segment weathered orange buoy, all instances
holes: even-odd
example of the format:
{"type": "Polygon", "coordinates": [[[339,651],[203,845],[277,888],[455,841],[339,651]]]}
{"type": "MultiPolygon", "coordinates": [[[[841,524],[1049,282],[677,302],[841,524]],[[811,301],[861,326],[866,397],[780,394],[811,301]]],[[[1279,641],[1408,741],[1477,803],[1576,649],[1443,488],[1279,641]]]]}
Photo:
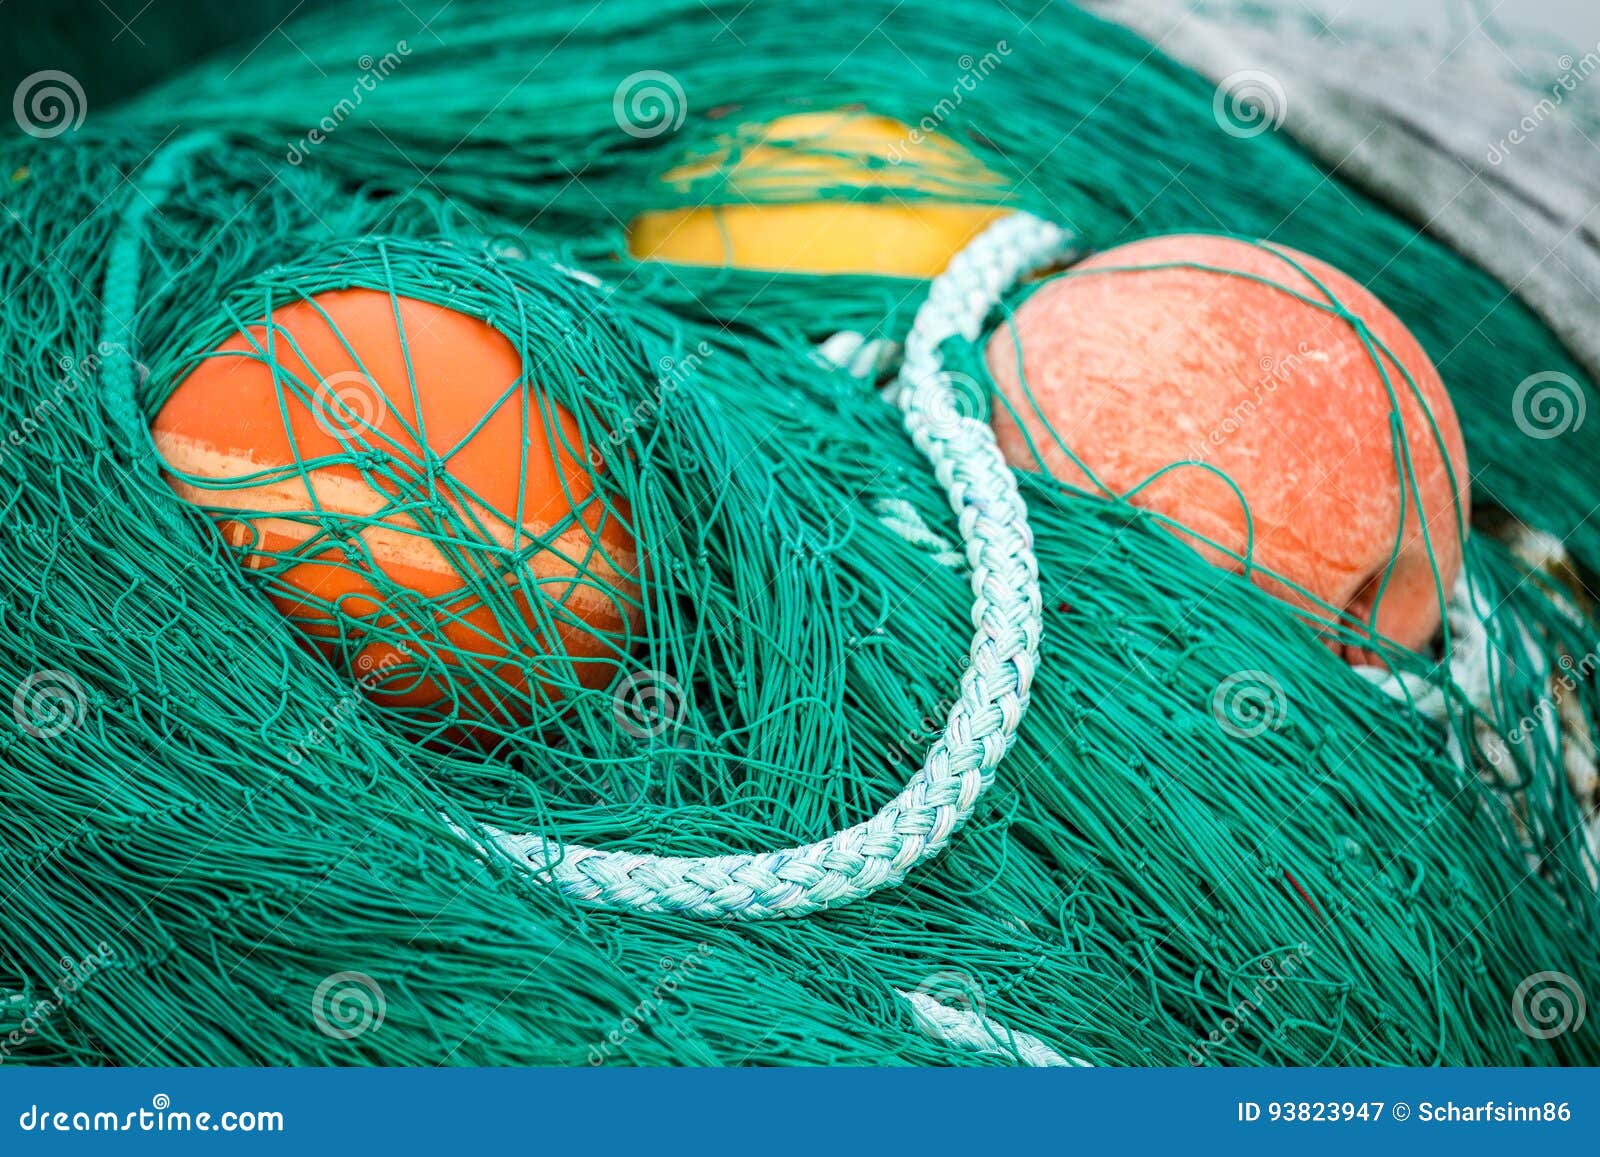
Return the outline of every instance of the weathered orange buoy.
{"type": "Polygon", "coordinates": [[[617,634],[634,621],[639,571],[625,506],[596,498],[597,455],[589,459],[573,414],[552,401],[514,389],[523,361],[503,333],[477,319],[434,304],[366,289],[348,289],[293,303],[227,340],[179,384],[159,412],[151,429],[177,494],[210,512],[247,567],[283,567],[270,583],[269,596],[313,648],[331,660],[343,654],[362,687],[382,703],[433,708],[465,722],[526,718],[532,688],[558,699],[571,687],[564,658],[581,686],[602,686],[614,675],[617,634]]]}
{"type": "Polygon", "coordinates": [[[928,278],[941,272],[955,253],[1005,211],[993,205],[941,202],[896,194],[952,186],[987,187],[999,195],[1001,182],[949,138],[923,133],[889,118],[848,111],[787,115],[759,128],[753,144],[724,137],[714,155],[683,164],[664,175],[664,183],[682,186],[723,170],[733,195],[756,201],[642,213],[630,226],[627,245],[632,256],[680,263],[804,273],[866,273],[928,278]],[[774,202],[772,193],[799,187],[831,188],[827,200],[774,202]],[[856,199],[869,189],[880,199],[856,199]]]}
{"type": "MultiPolygon", "coordinates": [[[[1244,496],[1254,528],[1254,562],[1409,649],[1422,648],[1440,624],[1441,613],[1428,541],[1447,595],[1460,569],[1470,499],[1464,446],[1453,407],[1434,366],[1407,328],[1367,289],[1326,263],[1285,248],[1213,236],[1179,235],[1136,242],[1099,254],[1039,289],[989,341],[988,367],[1022,423],[997,406],[994,424],[1001,447],[1013,465],[1046,470],[1076,487],[1099,489],[1066,453],[1068,447],[1109,491],[1126,495],[1163,467],[1188,459],[1211,464],[1232,479],[1244,496]],[[1395,409],[1378,365],[1387,368],[1417,484],[1405,499],[1390,418],[1395,409]],[[1319,303],[1331,296],[1365,324],[1387,353],[1370,352],[1351,323],[1296,297],[1287,288],[1319,303]],[[1377,594],[1392,556],[1396,561],[1380,602],[1377,594]],[[1326,293],[1285,259],[1307,269],[1326,293]],[[1019,346],[1026,388],[1016,372],[1019,346]]],[[[1247,543],[1245,506],[1223,480],[1201,468],[1182,467],[1137,490],[1131,501],[1173,519],[1208,559],[1236,570],[1247,543]]],[[[1262,574],[1259,583],[1294,605],[1312,609],[1315,601],[1262,574]]]]}

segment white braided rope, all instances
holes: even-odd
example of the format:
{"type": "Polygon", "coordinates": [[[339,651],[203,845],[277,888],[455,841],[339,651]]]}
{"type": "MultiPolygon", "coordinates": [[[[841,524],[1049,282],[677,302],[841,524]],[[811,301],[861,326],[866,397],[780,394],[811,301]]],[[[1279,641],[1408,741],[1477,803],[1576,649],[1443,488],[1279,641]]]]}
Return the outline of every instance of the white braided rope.
{"type": "Polygon", "coordinates": [[[815,355],[822,364],[842,369],[854,377],[865,380],[875,380],[893,367],[901,352],[900,346],[885,339],[873,339],[854,331],[838,331],[816,346],[815,355]]]}
{"type": "MultiPolygon", "coordinates": [[[[1495,650],[1484,623],[1491,610],[1489,594],[1464,571],[1458,576],[1445,607],[1452,641],[1448,662],[1449,680],[1458,686],[1468,701],[1487,718],[1494,718],[1495,674],[1495,650]]],[[[1410,703],[1419,714],[1442,726],[1449,722],[1449,710],[1444,691],[1438,684],[1412,672],[1393,672],[1383,667],[1359,664],[1351,669],[1397,702],[1410,703]]],[[[1459,766],[1466,769],[1465,756],[1455,745],[1452,736],[1452,752],[1459,766]]],[[[1530,643],[1525,650],[1534,657],[1537,653],[1530,643]]],[[[1526,636],[1526,628],[1517,622],[1517,630],[1526,636]]]]}
{"type": "Polygon", "coordinates": [[[999,1022],[977,1011],[943,1003],[927,992],[894,990],[909,1003],[920,1030],[930,1038],[974,1054],[1001,1057],[1034,1067],[1094,1067],[1081,1058],[1064,1056],[1033,1035],[1007,1028],[999,1022]]]}
{"type": "Polygon", "coordinates": [[[704,918],[756,919],[801,915],[850,902],[900,882],[908,872],[940,851],[971,814],[1006,752],[1027,707],[1041,633],[1041,597],[1025,508],[987,422],[965,414],[943,371],[938,346],[952,335],[976,342],[984,319],[1005,291],[1026,273],[1056,263],[1071,251],[1070,237],[1056,227],[1025,214],[998,221],[964,249],[933,284],[907,339],[898,400],[907,429],[952,503],[972,577],[974,635],[956,701],[924,764],[900,794],[869,820],[803,847],[698,858],[568,846],[538,834],[514,834],[484,827],[490,842],[568,896],[613,909],[675,913],[704,918]]]}
{"type": "MultiPolygon", "coordinates": [[[[1542,660],[1523,623],[1512,620],[1522,639],[1516,650],[1534,665],[1534,674],[1547,686],[1541,707],[1515,724],[1497,723],[1498,672],[1505,661],[1503,646],[1491,640],[1485,622],[1492,609],[1493,596],[1464,571],[1458,577],[1445,607],[1450,629],[1449,678],[1478,713],[1473,734],[1490,767],[1504,775],[1508,784],[1518,778],[1509,750],[1529,738],[1516,730],[1538,728],[1547,747],[1561,750],[1563,769],[1579,802],[1595,798],[1600,771],[1595,741],[1577,706],[1578,698],[1555,694],[1550,680],[1568,677],[1565,666],[1553,669],[1542,660]]],[[[1444,727],[1450,723],[1449,707],[1442,687],[1410,672],[1392,672],[1376,666],[1357,666],[1353,670],[1396,701],[1411,704],[1418,713],[1444,727]]],[[[1565,564],[1566,554],[1558,539],[1521,527],[1511,542],[1515,554],[1534,570],[1565,564]]],[[[1489,774],[1474,760],[1470,760],[1460,735],[1452,728],[1446,737],[1447,751],[1457,767],[1470,774],[1489,774]]],[[[1600,850],[1600,809],[1595,809],[1584,822],[1590,847],[1600,850]]]]}
{"type": "Polygon", "coordinates": [[[927,525],[914,506],[902,499],[882,498],[873,502],[873,509],[881,523],[908,542],[927,551],[939,565],[958,570],[965,567],[965,555],[950,542],[927,525]]]}

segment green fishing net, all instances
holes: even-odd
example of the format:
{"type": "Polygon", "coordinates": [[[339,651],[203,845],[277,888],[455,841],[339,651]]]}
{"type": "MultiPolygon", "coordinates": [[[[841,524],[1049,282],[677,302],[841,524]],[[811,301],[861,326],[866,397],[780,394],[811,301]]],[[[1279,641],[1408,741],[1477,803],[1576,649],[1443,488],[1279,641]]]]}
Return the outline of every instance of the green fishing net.
{"type": "MultiPolygon", "coordinates": [[[[1549,974],[1593,992],[1600,975],[1585,769],[1599,712],[1593,610],[1541,543],[1563,539],[1574,574],[1600,563],[1592,426],[1531,444],[1512,419],[1518,383],[1546,371],[1593,391],[1551,336],[1502,288],[1272,136],[1218,132],[1209,86],[1121,32],[1066,7],[613,4],[588,13],[460,1],[431,20],[345,7],[297,24],[293,41],[184,73],[137,103],[5,148],[0,493],[0,686],[16,693],[0,732],[0,1026],[6,1059],[34,1063],[740,1063],[1447,1064],[1596,1063],[1596,1031],[1529,1032],[1528,985],[1549,974]],[[914,124],[956,85],[941,127],[1007,179],[1006,204],[1062,225],[1086,249],[1165,229],[1219,229],[1305,248],[1369,283],[1417,332],[1452,390],[1468,445],[1477,529],[1437,654],[1384,653],[1392,672],[1353,672],[1294,611],[1198,556],[1149,513],[1019,471],[1037,565],[1043,635],[1017,740],[951,845],[884,890],[788,920],[709,919],[578,897],[552,883],[562,846],[691,857],[799,847],[868,821],[913,780],[974,676],[971,530],[877,378],[832,364],[813,344],[840,332],[901,343],[929,288],[916,280],[688,268],[629,260],[624,229],[638,212],[735,196],[717,182],[675,191],[658,178],[746,122],[855,105],[914,124]],[[555,460],[560,500],[532,512],[489,501],[453,463],[490,422],[452,431],[360,360],[373,335],[339,334],[327,303],[355,289],[389,303],[382,343],[422,349],[417,303],[489,323],[515,362],[491,408],[522,445],[511,475],[555,460]],[[148,430],[182,381],[227,356],[265,373],[289,428],[317,434],[315,454],[181,482],[148,430]],[[460,586],[433,599],[385,578],[372,553],[388,535],[447,562],[460,586]],[[378,499],[357,512],[304,502],[275,541],[262,538],[267,483],[311,493],[335,476],[378,499]],[[623,81],[645,71],[668,76],[665,131],[621,130],[623,81]],[[375,598],[287,607],[308,561],[361,577],[375,598]],[[287,352],[307,331],[273,321],[292,306],[358,349],[334,371],[287,352]],[[1003,62],[967,90],[960,60],[993,52],[1003,62]]],[[[977,391],[951,424],[987,421],[992,391],[978,342],[953,338],[939,352],[977,391]]],[[[826,188],[771,191],[773,199],[860,195],[826,188]]],[[[986,319],[1003,327],[1026,285],[986,319]]]]}

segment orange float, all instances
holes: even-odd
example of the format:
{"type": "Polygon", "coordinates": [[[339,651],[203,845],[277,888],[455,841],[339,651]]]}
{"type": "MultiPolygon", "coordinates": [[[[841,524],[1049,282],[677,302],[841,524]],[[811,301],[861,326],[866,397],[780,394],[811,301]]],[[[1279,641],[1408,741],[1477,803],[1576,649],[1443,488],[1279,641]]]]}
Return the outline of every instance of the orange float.
{"type": "MultiPolygon", "coordinates": [[[[1469,499],[1464,443],[1450,399],[1434,366],[1407,328],[1366,288],[1324,262],[1287,249],[1214,236],[1178,235],[1132,243],[1097,255],[1040,288],[992,338],[986,352],[991,374],[1021,422],[997,405],[994,426],[1007,460],[1085,489],[1126,495],[1171,463],[1192,460],[1213,465],[1240,487],[1254,525],[1254,563],[1280,577],[1252,576],[1275,595],[1316,614],[1319,599],[1409,649],[1427,645],[1442,618],[1433,562],[1446,595],[1460,570],[1469,499]],[[1387,369],[1417,484],[1404,486],[1390,421],[1396,409],[1378,365],[1387,369]],[[1331,295],[1367,327],[1386,353],[1369,350],[1353,325],[1285,290],[1322,303],[1331,295]],[[1392,557],[1396,561],[1380,600],[1378,592],[1392,557]],[[1068,449],[1093,473],[1096,483],[1072,460],[1068,449]]],[[[1136,490],[1131,500],[1174,520],[1207,558],[1238,571],[1247,546],[1245,506],[1224,480],[1201,468],[1181,467],[1136,490]]]]}
{"type": "Polygon", "coordinates": [[[634,258],[799,273],[859,273],[926,278],[941,273],[953,255],[1005,211],[994,205],[949,203],[899,194],[967,186],[1003,191],[999,179],[948,138],[922,133],[890,118],[847,111],[782,116],[757,130],[753,142],[725,136],[712,156],[686,163],[666,173],[663,182],[683,188],[718,171],[725,173],[735,203],[647,212],[631,222],[628,247],[634,258]],[[799,187],[830,188],[829,199],[797,202],[771,200],[774,194],[799,187]]]}
{"type": "Polygon", "coordinates": [[[610,682],[618,646],[637,618],[638,567],[625,506],[600,502],[594,474],[605,466],[584,447],[574,415],[559,405],[515,387],[523,362],[505,335],[478,319],[427,302],[365,289],[347,289],[296,302],[226,340],[174,389],[151,428],[175,492],[210,513],[247,567],[275,568],[268,594],[314,649],[332,661],[343,655],[368,695],[389,705],[434,708],[463,722],[525,720],[535,688],[547,699],[610,682]]]}

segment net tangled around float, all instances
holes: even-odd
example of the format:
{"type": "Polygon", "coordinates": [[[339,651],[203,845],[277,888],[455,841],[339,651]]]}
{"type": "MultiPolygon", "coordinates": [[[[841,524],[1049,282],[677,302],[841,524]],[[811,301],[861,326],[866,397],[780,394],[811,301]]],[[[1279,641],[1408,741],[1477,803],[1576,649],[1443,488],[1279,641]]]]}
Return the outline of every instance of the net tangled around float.
{"type": "MultiPolygon", "coordinates": [[[[17,690],[0,735],[0,786],[10,822],[0,855],[0,1026],[26,1040],[7,1057],[34,1063],[834,1063],[1353,1064],[1596,1063],[1595,1027],[1541,1036],[1513,1006],[1539,973],[1600,985],[1592,834],[1595,618],[1563,575],[1526,556],[1540,534],[1564,540],[1573,568],[1595,567],[1593,429],[1577,427],[1533,460],[1509,416],[1516,383],[1544,369],[1591,387],[1546,331],[1488,278],[1329,177],[1277,137],[1209,136],[1211,89],[1122,32],[1057,6],[1017,28],[1001,8],[755,8],[736,22],[745,46],[706,51],[721,5],[609,5],[572,35],[559,10],[463,2],[314,151],[284,156],[337,95],[296,52],[266,47],[231,76],[207,65],[65,137],[6,143],[3,357],[0,529],[0,686],[17,690]],[[839,330],[900,343],[929,287],[914,280],[705,270],[628,260],[621,226],[639,210],[702,202],[715,190],[662,191],[656,177],[730,130],[695,110],[737,104],[754,124],[786,106],[779,92],[917,122],[967,45],[1006,41],[1005,62],[939,126],[1008,178],[1007,205],[1064,226],[1084,249],[1178,226],[1274,236],[1370,279],[1430,350],[1457,400],[1480,514],[1437,655],[1379,648],[1392,671],[1353,672],[1296,612],[1199,556],[1147,512],[1020,471],[1044,626],[1018,738],[951,845],[893,887],[794,920],[708,920],[574,900],[487,832],[687,858],[799,847],[866,822],[913,781],[970,681],[974,566],[961,519],[877,376],[834,366],[810,344],[839,330]],[[331,370],[289,352],[313,327],[344,340],[325,303],[355,290],[389,303],[384,342],[412,348],[419,304],[489,323],[514,359],[492,410],[520,442],[519,482],[547,455],[562,499],[540,512],[504,508],[463,478],[459,455],[486,427],[452,431],[355,353],[331,370]],[[222,356],[255,366],[316,453],[264,470],[177,474],[150,424],[181,383],[222,356]],[[620,80],[651,68],[673,76],[691,103],[678,133],[621,133],[612,111],[620,80]],[[401,539],[461,579],[448,596],[420,597],[373,561],[401,539]],[[306,564],[356,574],[373,588],[340,603],[308,601],[292,578],[306,564]],[[313,501],[332,477],[376,498],[353,510],[313,501]],[[1082,123],[1044,158],[1044,124],[1082,123]],[[854,50],[860,67],[817,81],[854,50]]],[[[407,35],[354,10],[328,13],[301,42],[335,79],[407,35]]],[[[974,386],[947,424],[986,424],[994,400],[978,339],[939,345],[950,375],[974,386]]],[[[1002,326],[1031,285],[1011,293],[982,331],[1002,326]]],[[[1322,628],[1371,645],[1354,623],[1322,628]]]]}

